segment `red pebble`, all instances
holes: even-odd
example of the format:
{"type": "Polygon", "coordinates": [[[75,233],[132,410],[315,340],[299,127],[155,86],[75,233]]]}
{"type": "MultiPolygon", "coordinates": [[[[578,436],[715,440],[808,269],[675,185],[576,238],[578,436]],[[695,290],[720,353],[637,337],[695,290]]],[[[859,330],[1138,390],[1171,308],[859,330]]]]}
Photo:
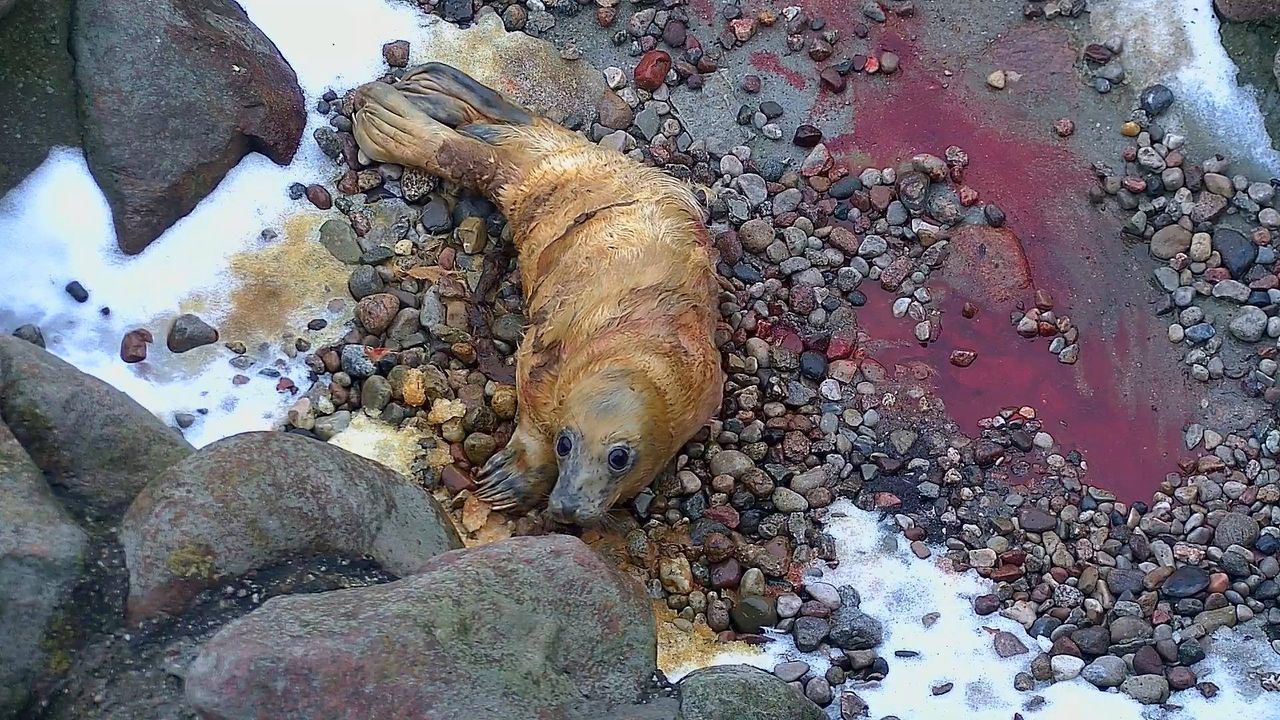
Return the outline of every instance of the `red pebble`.
{"type": "Polygon", "coordinates": [[[653,91],[659,88],[665,81],[666,77],[672,66],[671,56],[667,52],[660,50],[651,50],[643,55],[634,72],[634,79],[637,87],[649,91],[653,91]]]}

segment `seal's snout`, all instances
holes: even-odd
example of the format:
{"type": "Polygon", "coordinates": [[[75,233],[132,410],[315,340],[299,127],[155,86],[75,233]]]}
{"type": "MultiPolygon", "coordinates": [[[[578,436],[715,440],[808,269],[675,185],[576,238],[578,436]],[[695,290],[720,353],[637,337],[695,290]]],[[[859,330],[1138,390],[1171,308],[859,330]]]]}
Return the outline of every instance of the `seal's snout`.
{"type": "Polygon", "coordinates": [[[557,522],[561,524],[570,525],[579,524],[580,514],[582,507],[580,503],[572,499],[560,498],[553,496],[548,503],[548,510],[552,518],[557,522]]]}

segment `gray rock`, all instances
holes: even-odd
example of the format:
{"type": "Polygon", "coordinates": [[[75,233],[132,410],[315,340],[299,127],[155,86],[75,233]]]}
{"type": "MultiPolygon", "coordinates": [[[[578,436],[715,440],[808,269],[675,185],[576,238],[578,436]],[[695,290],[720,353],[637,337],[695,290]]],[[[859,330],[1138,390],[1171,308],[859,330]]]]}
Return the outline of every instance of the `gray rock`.
{"type": "Polygon", "coordinates": [[[844,650],[866,650],[876,647],[882,642],[883,632],[881,623],[876,619],[862,612],[855,603],[845,603],[832,613],[830,636],[832,642],[844,650]]]}
{"type": "Polygon", "coordinates": [[[1114,644],[1119,644],[1139,639],[1147,639],[1152,637],[1153,629],[1150,623],[1140,617],[1119,617],[1114,620],[1110,627],[1111,639],[1114,644]]]}
{"type": "Polygon", "coordinates": [[[796,618],[793,628],[793,638],[798,649],[802,652],[812,652],[817,649],[831,628],[829,622],[823,618],[803,616],[796,618]]]}
{"type": "Polygon", "coordinates": [[[324,222],[319,229],[319,241],[336,259],[347,264],[356,264],[360,259],[361,251],[354,231],[349,223],[342,219],[334,218],[324,222]]]}
{"type": "Polygon", "coordinates": [[[130,576],[129,615],[136,619],[180,611],[197,592],[223,578],[270,566],[297,554],[328,553],[372,556],[387,570],[400,576],[414,572],[433,556],[462,545],[449,519],[431,496],[386,467],[333,446],[284,432],[250,432],[214,442],[157,476],[134,501],[121,526],[120,535],[130,576]]]}
{"type": "Polygon", "coordinates": [[[1247,285],[1235,280],[1228,279],[1219,282],[1214,285],[1212,291],[1212,295],[1217,298],[1223,298],[1232,300],[1239,303],[1243,303],[1247,301],[1251,291],[1247,285]]]}
{"type": "Polygon", "coordinates": [[[30,689],[45,667],[50,651],[64,650],[46,632],[58,610],[66,603],[77,580],[88,546],[88,538],[53,496],[42,473],[4,423],[0,421],[0,635],[4,640],[0,645],[0,717],[13,717],[28,702],[30,689]]]}
{"type": "Polygon", "coordinates": [[[1250,548],[1258,539],[1260,532],[1259,524],[1252,517],[1240,512],[1232,512],[1223,516],[1214,531],[1214,545],[1220,548],[1225,549],[1232,545],[1239,545],[1250,548]]]}
{"type": "Polygon", "coordinates": [[[825,713],[793,687],[767,672],[747,665],[726,665],[699,669],[684,677],[677,686],[680,694],[680,713],[677,720],[825,720],[825,713]]]}
{"type": "Polygon", "coordinates": [[[1087,681],[1099,688],[1107,688],[1118,687],[1125,681],[1127,674],[1127,667],[1125,661],[1121,658],[1108,655],[1104,655],[1096,659],[1081,671],[1081,676],[1087,681]]]}
{"type": "Polygon", "coordinates": [[[110,514],[121,512],[156,473],[190,455],[193,447],[151,413],[112,386],[80,371],[50,353],[15,337],[0,336],[0,412],[14,435],[57,492],[77,511],[110,514]]]}
{"type": "Polygon", "coordinates": [[[181,217],[187,215],[247,153],[257,150],[282,166],[291,162],[307,120],[305,102],[294,71],[238,4],[229,0],[153,0],[142,13],[132,0],[81,0],[75,3],[72,42],[85,154],[90,169],[111,208],[119,246],[128,254],[138,253],[181,217]]]}
{"type": "Polygon", "coordinates": [[[1193,234],[1175,223],[1157,231],[1151,239],[1150,248],[1151,254],[1158,259],[1169,259],[1180,253],[1188,252],[1193,234]]]}
{"type": "Polygon", "coordinates": [[[594,719],[614,716],[609,709],[634,702],[657,669],[653,613],[640,584],[620,574],[581,541],[565,535],[517,538],[438,555],[412,577],[379,586],[273,598],[254,612],[226,626],[204,646],[185,677],[186,698],[208,720],[263,717],[309,719],[397,717],[411,707],[414,718],[594,719]]]}
{"type": "Polygon", "coordinates": [[[1121,691],[1143,704],[1161,704],[1168,699],[1170,690],[1168,682],[1165,677],[1158,675],[1138,675],[1125,680],[1121,686],[1121,691]]]}
{"type": "Polygon", "coordinates": [[[1257,342],[1262,338],[1266,331],[1268,317],[1262,309],[1254,306],[1243,306],[1237,313],[1230,322],[1228,327],[1233,336],[1245,342],[1257,342]]]}
{"type": "Polygon", "coordinates": [[[351,412],[346,410],[340,410],[330,415],[316,418],[313,432],[319,439],[327,441],[349,427],[351,420],[351,412]]]}
{"type": "Polygon", "coordinates": [[[808,509],[808,503],[803,496],[787,488],[779,487],[773,491],[772,500],[777,511],[784,513],[802,512],[808,509]]]}
{"type": "Polygon", "coordinates": [[[736,450],[723,450],[712,456],[710,463],[710,470],[713,475],[728,475],[738,479],[749,470],[755,467],[755,463],[745,454],[736,450]]]}
{"type": "Polygon", "coordinates": [[[26,0],[13,8],[0,25],[0,108],[0,138],[4,138],[4,161],[0,163],[0,196],[4,195],[44,161],[50,149],[57,146],[74,147],[80,143],[73,74],[73,62],[69,42],[72,0],[26,0]]]}

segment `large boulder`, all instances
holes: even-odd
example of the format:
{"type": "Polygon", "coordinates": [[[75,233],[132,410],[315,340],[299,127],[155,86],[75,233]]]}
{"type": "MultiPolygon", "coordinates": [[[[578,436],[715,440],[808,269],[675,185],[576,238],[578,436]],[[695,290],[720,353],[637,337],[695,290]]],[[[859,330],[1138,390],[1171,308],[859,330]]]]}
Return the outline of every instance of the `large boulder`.
{"type": "Polygon", "coordinates": [[[224,577],[241,575],[301,555],[332,553],[372,557],[391,573],[402,576],[415,572],[436,555],[463,546],[447,514],[429,494],[386,467],[332,445],[297,435],[279,432],[250,432],[216,441],[158,475],[137,498],[126,515],[119,532],[130,576],[129,614],[134,619],[182,611],[195,594],[224,577]]]}
{"type": "Polygon", "coordinates": [[[398,717],[407,720],[446,720],[476,718],[585,720],[612,717],[611,708],[631,704],[648,685],[656,669],[655,624],[642,586],[617,572],[582,542],[568,535],[518,538],[438,555],[417,575],[381,586],[271,599],[259,609],[225,627],[207,643],[187,671],[185,686],[188,701],[207,720],[275,718],[331,720],[398,717]]]}
{"type": "Polygon", "coordinates": [[[54,659],[50,654],[61,651],[57,646],[46,642],[47,630],[75,586],[88,545],[88,538],[53,496],[41,472],[4,423],[0,421],[0,639],[0,717],[10,717],[27,702],[34,681],[54,659]]]}
{"type": "Polygon", "coordinates": [[[1218,12],[1224,19],[1237,22],[1245,22],[1280,18],[1280,0],[1215,0],[1214,4],[1218,12]]]}
{"type": "Polygon", "coordinates": [[[79,146],[80,137],[75,100],[72,57],[68,48],[71,8],[70,0],[0,0],[0,143],[3,159],[0,163],[0,197],[8,192],[44,161],[53,146],[79,146]]]}
{"type": "Polygon", "coordinates": [[[38,467],[73,509],[106,515],[120,514],[155,474],[189,455],[194,449],[176,432],[128,396],[104,382],[82,372],[47,351],[15,337],[0,334],[0,415],[38,467]]]}
{"type": "Polygon", "coordinates": [[[680,710],[677,720],[825,720],[826,716],[822,710],[798,691],[772,674],[748,665],[724,665],[699,669],[684,677],[677,686],[680,694],[680,710]]]}
{"type": "Polygon", "coordinates": [[[291,162],[305,125],[305,103],[294,72],[275,46],[232,0],[149,0],[141,9],[135,0],[78,0],[72,30],[80,113],[87,161],[112,210],[118,245],[127,253],[137,253],[195,207],[248,152],[258,151],[280,165],[291,162]]]}

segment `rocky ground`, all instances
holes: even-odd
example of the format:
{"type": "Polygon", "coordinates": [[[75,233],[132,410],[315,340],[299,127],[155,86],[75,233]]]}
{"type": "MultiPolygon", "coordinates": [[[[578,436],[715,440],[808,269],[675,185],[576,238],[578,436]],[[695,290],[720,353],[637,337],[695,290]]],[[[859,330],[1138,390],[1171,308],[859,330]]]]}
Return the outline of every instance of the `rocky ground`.
{"type": "MultiPolygon", "coordinates": [[[[969,67],[953,81],[998,102],[1028,87],[1031,93],[1086,89],[1077,105],[1051,99],[1040,115],[1018,120],[1061,142],[1089,146],[1065,157],[1093,168],[1087,181],[1042,204],[1094,207],[1092,222],[1112,231],[1099,253],[1139,257],[1111,299],[1158,298],[1141,322],[1165,327],[1174,350],[1164,362],[1214,405],[1180,439],[1185,453],[1166,467],[1146,463],[1141,495],[1097,478],[1034,397],[1025,406],[986,408],[976,427],[963,427],[927,383],[931,370],[878,362],[874,309],[925,350],[996,317],[1006,336],[1052,358],[1051,372],[1113,354],[1113,324],[1076,319],[1079,303],[1017,269],[1038,252],[1025,237],[995,272],[977,275],[983,294],[955,292],[971,265],[1003,247],[1037,211],[991,185],[993,157],[974,132],[901,146],[877,165],[852,153],[840,119],[851,96],[909,91],[912,73],[932,60],[913,46],[921,37],[940,45],[946,2],[863,3],[853,15],[817,5],[763,10],[678,3],[420,4],[451,22],[503,27],[558,42],[560,58],[573,67],[595,62],[604,83],[585,107],[552,116],[592,140],[696,182],[720,254],[722,324],[717,336],[729,376],[720,415],[681,454],[669,472],[597,530],[557,527],[542,514],[508,518],[473,496],[472,470],[504,445],[517,412],[512,357],[524,326],[506,221],[485,201],[444,186],[414,169],[368,164],[351,137],[349,88],[334,88],[311,109],[329,119],[311,138],[336,163],[331,181],[310,178],[288,189],[297,201],[331,213],[316,239],[351,269],[347,292],[357,302],[348,334],[338,344],[313,347],[299,327],[292,350],[305,355],[315,384],[278,390],[296,394],[283,434],[233,438],[186,457],[190,450],[171,438],[151,451],[146,488],[117,477],[114,496],[77,488],[75,472],[62,495],[76,512],[128,514],[81,538],[68,528],[59,588],[72,593],[74,558],[99,553],[110,589],[101,618],[128,609],[134,620],[164,612],[183,618],[149,626],[138,637],[104,619],[104,635],[74,641],[86,648],[54,691],[38,694],[52,718],[123,699],[123,675],[90,692],[92,669],[135,652],[142,676],[172,706],[192,704],[210,717],[243,717],[268,707],[317,716],[343,692],[343,661],[378,679],[373,660],[389,651],[370,626],[399,628],[442,584],[465,588],[460,595],[438,598],[453,657],[472,671],[442,678],[421,678],[441,713],[483,707],[459,698],[460,686],[486,687],[488,702],[557,703],[509,677],[479,672],[501,661],[494,617],[521,629],[507,636],[543,644],[547,658],[600,653],[599,663],[628,660],[606,677],[576,677],[595,699],[630,704],[638,695],[657,695],[654,703],[628,711],[670,717],[820,717],[816,704],[843,718],[873,714],[856,691],[893,671],[895,656],[881,655],[882,621],[861,611],[859,589],[822,581],[836,548],[824,530],[828,506],[842,497],[893,519],[921,559],[940,551],[957,573],[971,570],[992,581],[992,593],[973,599],[977,615],[1001,614],[1018,621],[1047,651],[1007,633],[992,636],[994,654],[1025,657],[1027,671],[1007,681],[1032,695],[1050,684],[1081,678],[1149,704],[1177,703],[1179,691],[1212,696],[1218,689],[1197,675],[1217,629],[1237,625],[1265,634],[1280,653],[1280,431],[1275,415],[1280,302],[1272,232],[1280,226],[1271,179],[1237,173],[1213,148],[1191,147],[1164,123],[1179,99],[1167,87],[1129,87],[1123,41],[1089,36],[1077,2],[1028,2],[1023,12],[960,21],[997,23],[1015,37],[1050,22],[1066,27],[1034,51],[1068,56],[1048,80],[1012,69],[1031,49],[996,40],[995,61],[969,67]],[[680,632],[713,635],[721,642],[768,643],[768,631],[787,633],[801,652],[821,651],[835,664],[820,674],[801,661],[775,667],[774,675],[798,691],[743,669],[689,675],[675,691],[656,681],[646,598],[618,590],[640,581],[680,632]],[[304,437],[328,441],[344,431],[357,413],[421,435],[416,479],[435,499],[304,437]],[[520,572],[527,562],[551,562],[539,542],[582,562],[542,569],[583,587],[584,607],[543,596],[520,572]],[[230,459],[292,458],[314,468],[303,477],[265,471],[231,498],[206,491],[245,474],[230,459]],[[304,674],[334,691],[313,697],[290,696],[255,680],[262,667],[304,674]],[[305,579],[303,591],[404,581],[320,596],[277,600],[214,634],[214,628],[305,579]],[[737,693],[771,694],[779,707],[734,715],[737,693]],[[555,535],[576,534],[608,559],[608,567],[555,535]],[[487,566],[509,563],[509,578],[484,583],[487,566]],[[590,634],[626,626],[616,648],[590,634]],[[342,661],[326,661],[332,637],[345,637],[342,661]],[[624,607],[592,596],[611,588],[629,598],[624,607]],[[299,561],[304,550],[359,557],[299,561]],[[260,568],[278,568],[247,581],[221,580],[260,568]],[[459,544],[486,546],[432,557],[459,544]]],[[[177,317],[165,341],[173,352],[223,342],[230,362],[247,373],[263,372],[260,355],[193,316],[177,317]]],[[[980,343],[949,348],[941,359],[959,372],[980,372],[989,350],[980,343]]],[[[69,462],[60,450],[25,439],[7,411],[4,415],[31,460],[48,473],[49,462],[69,462]]],[[[406,624],[406,639],[391,655],[444,652],[406,624]]],[[[394,41],[382,49],[392,80],[417,49],[394,41]]],[[[140,330],[121,340],[125,363],[144,358],[151,331],[140,330]]],[[[987,37],[983,32],[955,34],[958,45],[987,37]]],[[[1068,290],[1091,266],[1066,271],[1068,290]]],[[[19,337],[40,343],[39,328],[20,328],[19,337]]]]}

